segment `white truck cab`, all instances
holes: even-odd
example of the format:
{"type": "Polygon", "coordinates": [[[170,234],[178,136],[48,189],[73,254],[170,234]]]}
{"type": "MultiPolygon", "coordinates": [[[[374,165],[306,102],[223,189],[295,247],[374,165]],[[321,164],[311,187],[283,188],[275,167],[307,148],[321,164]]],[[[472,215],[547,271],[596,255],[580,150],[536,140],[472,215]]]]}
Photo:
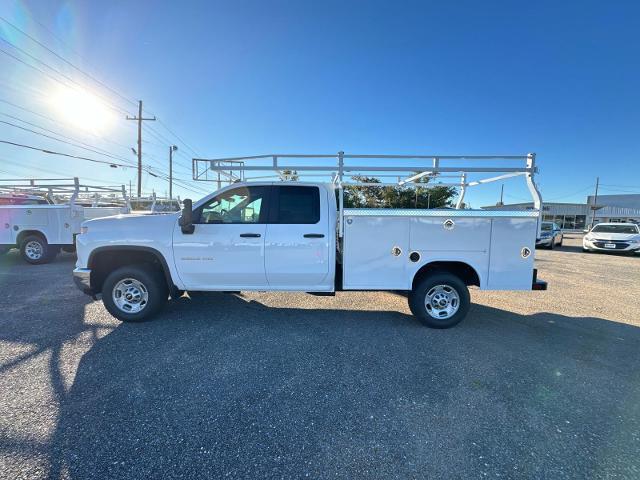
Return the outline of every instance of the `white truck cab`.
{"type": "Polygon", "coordinates": [[[546,289],[546,283],[537,280],[533,254],[538,230],[539,211],[494,211],[451,209],[433,210],[411,209],[341,209],[342,195],[340,183],[246,181],[229,185],[193,204],[185,199],[182,213],[157,216],[126,215],[86,221],[77,240],[78,261],[73,275],[81,291],[95,297],[99,294],[109,312],[121,321],[141,321],[157,313],[171,295],[172,299],[186,291],[304,291],[330,295],[341,290],[387,290],[408,292],[410,310],[427,325],[436,328],[451,327],[463,319],[471,303],[467,286],[474,285],[481,289],[510,290],[546,289]]]}

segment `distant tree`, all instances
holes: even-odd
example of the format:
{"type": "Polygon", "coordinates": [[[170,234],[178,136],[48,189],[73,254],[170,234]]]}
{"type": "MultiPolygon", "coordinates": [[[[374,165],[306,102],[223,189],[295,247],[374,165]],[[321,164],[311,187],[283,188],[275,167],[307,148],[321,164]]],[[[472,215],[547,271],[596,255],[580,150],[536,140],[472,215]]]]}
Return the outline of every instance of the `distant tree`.
{"type": "MultiPolygon", "coordinates": [[[[421,209],[451,207],[457,191],[455,187],[439,186],[428,188],[396,186],[364,187],[344,186],[344,202],[346,208],[417,208],[421,209]]],[[[363,183],[381,183],[377,177],[355,176],[354,180],[363,183]]],[[[428,183],[430,178],[424,177],[416,183],[428,183]]]]}

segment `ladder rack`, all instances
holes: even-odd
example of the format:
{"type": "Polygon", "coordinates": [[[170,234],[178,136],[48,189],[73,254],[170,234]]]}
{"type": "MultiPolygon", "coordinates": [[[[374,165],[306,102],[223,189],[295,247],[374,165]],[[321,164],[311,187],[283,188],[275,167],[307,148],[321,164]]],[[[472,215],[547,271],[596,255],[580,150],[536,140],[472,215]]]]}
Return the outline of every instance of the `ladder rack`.
{"type": "Polygon", "coordinates": [[[57,199],[61,198],[67,203],[73,205],[78,201],[80,197],[88,197],[86,201],[91,201],[95,205],[105,199],[122,201],[125,206],[129,207],[129,202],[124,184],[118,187],[104,186],[81,184],[77,176],[71,178],[11,179],[0,179],[0,193],[8,194],[27,195],[38,196],[46,199],[51,203],[55,204],[57,199]]]}
{"type": "Polygon", "coordinates": [[[519,155],[370,155],[345,154],[341,151],[336,154],[277,154],[209,159],[194,158],[192,162],[193,179],[200,181],[213,181],[207,177],[207,172],[238,172],[240,179],[247,181],[271,178],[286,181],[296,180],[301,181],[329,181],[339,190],[339,235],[343,232],[344,188],[396,186],[416,188],[433,188],[443,186],[459,187],[459,194],[455,209],[460,209],[463,205],[466,192],[470,187],[521,176],[525,177],[526,183],[533,200],[534,209],[541,213],[542,199],[534,180],[537,170],[534,153],[519,155]],[[453,177],[458,181],[425,183],[423,179],[449,178],[453,177]],[[487,177],[471,181],[468,174],[493,174],[487,177]],[[364,176],[384,179],[376,183],[363,181],[364,176]],[[265,176],[246,176],[253,172],[271,172],[265,176]],[[519,161],[519,166],[508,165],[519,161]],[[397,180],[388,181],[389,177],[397,180]]]}
{"type": "Polygon", "coordinates": [[[542,200],[534,181],[534,176],[537,171],[535,164],[535,154],[517,155],[464,155],[460,156],[442,155],[356,155],[339,152],[335,154],[275,154],[241,157],[233,157],[213,159],[193,159],[193,180],[204,181],[210,180],[204,172],[238,172],[244,181],[271,179],[289,180],[293,178],[298,180],[323,179],[332,183],[340,189],[344,186],[357,187],[365,187],[400,186],[414,188],[432,188],[440,186],[451,186],[461,188],[456,208],[461,208],[467,188],[519,176],[525,177],[536,211],[541,209],[542,200]],[[477,162],[513,162],[520,161],[521,166],[497,165],[477,165],[477,162]],[[485,173],[500,174],[472,181],[467,178],[471,174],[485,173]],[[432,183],[420,182],[425,179],[453,178],[457,181],[432,183]],[[361,181],[362,177],[374,177],[384,179],[377,183],[361,181]],[[249,172],[270,172],[270,176],[246,176],[249,172]],[[468,161],[474,163],[461,165],[460,161],[468,161]],[[395,163],[402,160],[402,164],[395,163]]]}

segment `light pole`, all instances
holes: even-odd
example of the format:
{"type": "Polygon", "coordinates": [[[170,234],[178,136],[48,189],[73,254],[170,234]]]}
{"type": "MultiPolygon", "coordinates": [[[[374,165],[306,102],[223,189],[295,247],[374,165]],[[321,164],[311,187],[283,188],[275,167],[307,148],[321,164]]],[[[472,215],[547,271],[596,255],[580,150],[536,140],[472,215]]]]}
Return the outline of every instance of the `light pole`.
{"type": "Polygon", "coordinates": [[[177,151],[178,149],[177,145],[173,145],[169,147],[169,198],[171,201],[172,197],[172,162],[173,152],[177,151]]]}

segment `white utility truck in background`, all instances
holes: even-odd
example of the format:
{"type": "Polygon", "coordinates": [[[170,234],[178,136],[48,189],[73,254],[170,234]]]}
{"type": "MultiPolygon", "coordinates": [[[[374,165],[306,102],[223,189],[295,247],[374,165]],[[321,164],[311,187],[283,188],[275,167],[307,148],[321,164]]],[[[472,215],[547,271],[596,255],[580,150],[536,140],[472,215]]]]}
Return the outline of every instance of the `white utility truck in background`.
{"type": "Polygon", "coordinates": [[[241,170],[245,180],[227,186],[194,203],[185,199],[182,214],[151,216],[122,216],[86,221],[77,240],[78,261],[73,276],[80,290],[95,297],[100,294],[107,310],[121,321],[141,321],[158,312],[168,299],[190,291],[299,291],[330,295],[341,290],[382,290],[407,292],[412,313],[430,327],[448,328],[463,320],[470,306],[469,284],[484,290],[545,290],[546,283],[538,280],[534,266],[534,249],[539,230],[541,199],[534,182],[535,156],[430,156],[346,155],[341,152],[336,155],[274,155],[214,160],[193,159],[194,180],[202,180],[207,171],[241,170]],[[457,209],[424,209],[344,208],[344,188],[376,188],[387,185],[426,188],[446,185],[460,187],[457,209]],[[524,175],[536,209],[529,211],[502,211],[461,209],[467,187],[524,175]],[[270,171],[277,181],[265,181],[265,177],[248,177],[251,173],[270,171]],[[398,180],[377,183],[361,181],[364,176],[398,180]],[[299,181],[322,176],[331,176],[330,183],[299,181]],[[475,180],[469,178],[485,171],[501,175],[475,180]],[[525,165],[506,167],[503,162],[522,161],[525,165]],[[439,181],[453,175],[457,179],[453,184],[439,181]],[[471,166],[454,165],[465,160],[477,162],[471,166]],[[491,161],[501,161],[501,166],[486,166],[491,161]]]}
{"type": "Polygon", "coordinates": [[[61,179],[20,179],[0,180],[0,253],[4,253],[12,248],[19,248],[23,259],[32,264],[40,264],[50,262],[61,249],[71,252],[75,250],[75,236],[79,233],[82,222],[90,219],[115,215],[129,212],[128,201],[124,187],[116,188],[97,186],[81,185],[77,177],[61,179]]]}

